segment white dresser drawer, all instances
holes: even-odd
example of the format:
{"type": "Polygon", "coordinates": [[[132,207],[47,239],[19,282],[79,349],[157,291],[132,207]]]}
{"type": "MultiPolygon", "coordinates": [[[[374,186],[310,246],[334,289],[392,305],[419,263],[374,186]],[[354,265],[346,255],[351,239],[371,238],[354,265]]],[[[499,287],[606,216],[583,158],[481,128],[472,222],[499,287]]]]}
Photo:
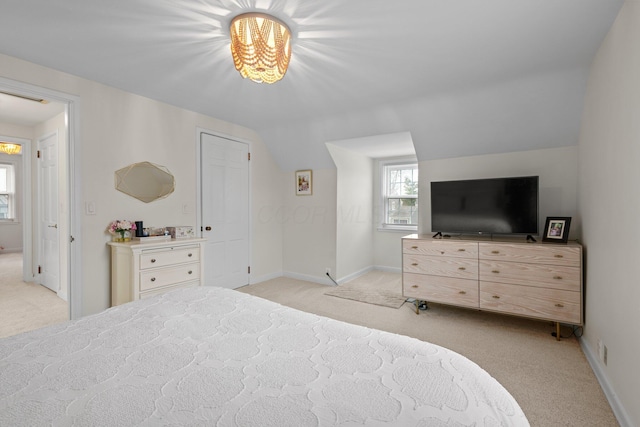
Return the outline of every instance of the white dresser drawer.
{"type": "Polygon", "coordinates": [[[197,245],[182,247],[170,247],[159,250],[143,251],[139,256],[140,269],[144,269],[160,267],[187,262],[194,262],[200,260],[200,251],[197,245]]]}
{"type": "Polygon", "coordinates": [[[140,299],[142,299],[157,295],[173,290],[182,288],[197,287],[200,285],[198,281],[192,282],[182,283],[165,287],[160,288],[156,288],[142,293],[140,293],[140,299]]]}
{"type": "Polygon", "coordinates": [[[140,287],[140,291],[144,291],[177,283],[200,279],[200,269],[199,264],[195,263],[183,264],[177,266],[146,270],[140,272],[140,279],[139,283],[140,287]]]}

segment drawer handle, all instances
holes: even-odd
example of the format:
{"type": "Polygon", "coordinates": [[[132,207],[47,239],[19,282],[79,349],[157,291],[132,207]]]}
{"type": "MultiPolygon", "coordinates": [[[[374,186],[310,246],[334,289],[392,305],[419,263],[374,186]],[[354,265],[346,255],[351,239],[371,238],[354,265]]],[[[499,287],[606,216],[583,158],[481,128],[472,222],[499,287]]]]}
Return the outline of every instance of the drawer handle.
{"type": "Polygon", "coordinates": [[[558,304],[555,304],[555,307],[562,308],[564,308],[564,305],[560,303],[556,303],[558,304]]]}
{"type": "Polygon", "coordinates": [[[149,280],[152,282],[153,282],[157,279],[154,277],[153,277],[149,280]]]}
{"type": "Polygon", "coordinates": [[[492,273],[497,274],[501,273],[500,272],[499,270],[492,270],[492,273]]]}
{"type": "Polygon", "coordinates": [[[460,252],[463,252],[467,250],[463,248],[461,248],[457,250],[460,252]]]}
{"type": "Polygon", "coordinates": [[[563,255],[559,254],[554,255],[555,258],[563,258],[563,255]]]}
{"type": "Polygon", "coordinates": [[[464,295],[466,294],[466,291],[459,291],[459,294],[464,295]]]}
{"type": "Polygon", "coordinates": [[[190,253],[189,252],[188,257],[192,257],[192,253],[190,253]]]}
{"type": "Polygon", "coordinates": [[[491,297],[495,299],[500,299],[500,296],[494,295],[491,297]]]}
{"type": "Polygon", "coordinates": [[[151,263],[155,263],[156,261],[156,259],[151,259],[151,263]]]}
{"type": "Polygon", "coordinates": [[[189,270],[188,273],[190,276],[192,274],[192,270],[189,270]]]}
{"type": "Polygon", "coordinates": [[[418,249],[418,246],[411,246],[411,249],[418,249]]]}
{"type": "Polygon", "coordinates": [[[445,254],[445,252],[443,251],[441,251],[441,254],[445,254]]]}
{"type": "Polygon", "coordinates": [[[462,271],[465,271],[467,269],[464,267],[459,267],[458,269],[462,271]]]}
{"type": "Polygon", "coordinates": [[[410,287],[414,288],[418,288],[418,285],[413,285],[410,287]]]}
{"type": "Polygon", "coordinates": [[[490,252],[493,254],[497,254],[501,253],[497,250],[494,250],[490,252]]]}
{"type": "Polygon", "coordinates": [[[561,280],[563,279],[562,276],[559,276],[557,275],[552,278],[556,280],[561,280]]]}
{"type": "Polygon", "coordinates": [[[414,266],[418,266],[420,264],[416,263],[413,263],[410,265],[414,266]]]}

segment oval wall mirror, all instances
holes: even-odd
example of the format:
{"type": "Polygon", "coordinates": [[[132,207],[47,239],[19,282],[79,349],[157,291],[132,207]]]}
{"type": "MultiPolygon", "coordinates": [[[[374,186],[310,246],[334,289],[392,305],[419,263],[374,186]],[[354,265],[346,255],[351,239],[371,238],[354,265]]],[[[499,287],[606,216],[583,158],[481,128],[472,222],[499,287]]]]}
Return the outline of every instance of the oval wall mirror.
{"type": "Polygon", "coordinates": [[[117,190],[146,203],[161,199],[166,197],[174,191],[175,187],[175,181],[174,177],[166,167],[147,162],[141,162],[130,165],[115,172],[115,186],[117,190]]]}

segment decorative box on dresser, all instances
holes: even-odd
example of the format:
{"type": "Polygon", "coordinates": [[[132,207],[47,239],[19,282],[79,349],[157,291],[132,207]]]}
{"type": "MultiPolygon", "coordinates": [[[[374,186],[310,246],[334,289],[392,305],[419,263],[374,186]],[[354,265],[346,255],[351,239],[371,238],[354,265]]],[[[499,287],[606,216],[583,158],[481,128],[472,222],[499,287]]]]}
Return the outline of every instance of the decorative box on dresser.
{"type": "Polygon", "coordinates": [[[204,275],[204,270],[202,261],[205,239],[189,239],[150,241],[110,242],[111,250],[111,305],[113,306],[155,295],[183,287],[201,286],[204,275]]]}
{"type": "Polygon", "coordinates": [[[435,302],[557,322],[556,337],[560,338],[559,323],[583,325],[582,246],[577,243],[558,244],[554,243],[533,243],[506,241],[459,239],[435,239],[429,236],[413,235],[402,238],[403,294],[418,301],[435,302]]]}

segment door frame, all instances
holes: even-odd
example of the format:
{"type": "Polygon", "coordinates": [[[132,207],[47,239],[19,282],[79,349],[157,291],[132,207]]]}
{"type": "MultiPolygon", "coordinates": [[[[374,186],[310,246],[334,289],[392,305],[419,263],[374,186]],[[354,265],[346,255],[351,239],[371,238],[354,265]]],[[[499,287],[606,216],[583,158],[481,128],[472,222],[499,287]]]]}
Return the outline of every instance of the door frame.
{"type": "MultiPolygon", "coordinates": [[[[251,153],[252,145],[250,141],[220,132],[200,127],[196,127],[196,136],[195,140],[196,150],[196,235],[203,238],[202,207],[202,199],[201,195],[202,187],[202,176],[201,163],[202,159],[201,146],[201,135],[203,133],[241,143],[248,145],[249,154],[251,153]]],[[[248,207],[249,211],[248,220],[248,258],[249,266],[252,265],[252,198],[252,173],[251,160],[248,163],[248,207]]],[[[252,284],[252,274],[248,273],[248,284],[252,284]]],[[[183,205],[183,212],[185,207],[183,205]]]]}
{"type": "MultiPolygon", "coordinates": [[[[60,284],[68,289],[69,319],[81,318],[83,312],[82,295],[82,259],[81,188],[80,97],[39,86],[0,77],[0,89],[9,92],[31,97],[47,99],[66,105],[67,137],[65,143],[67,162],[67,187],[69,199],[66,209],[69,214],[69,236],[59,236],[66,241],[67,264],[60,266],[60,272],[64,269],[67,273],[67,283],[60,284]]],[[[23,235],[25,240],[23,250],[27,255],[33,253],[33,223],[32,208],[30,204],[30,222],[26,225],[29,230],[25,229],[23,235]]]]}

